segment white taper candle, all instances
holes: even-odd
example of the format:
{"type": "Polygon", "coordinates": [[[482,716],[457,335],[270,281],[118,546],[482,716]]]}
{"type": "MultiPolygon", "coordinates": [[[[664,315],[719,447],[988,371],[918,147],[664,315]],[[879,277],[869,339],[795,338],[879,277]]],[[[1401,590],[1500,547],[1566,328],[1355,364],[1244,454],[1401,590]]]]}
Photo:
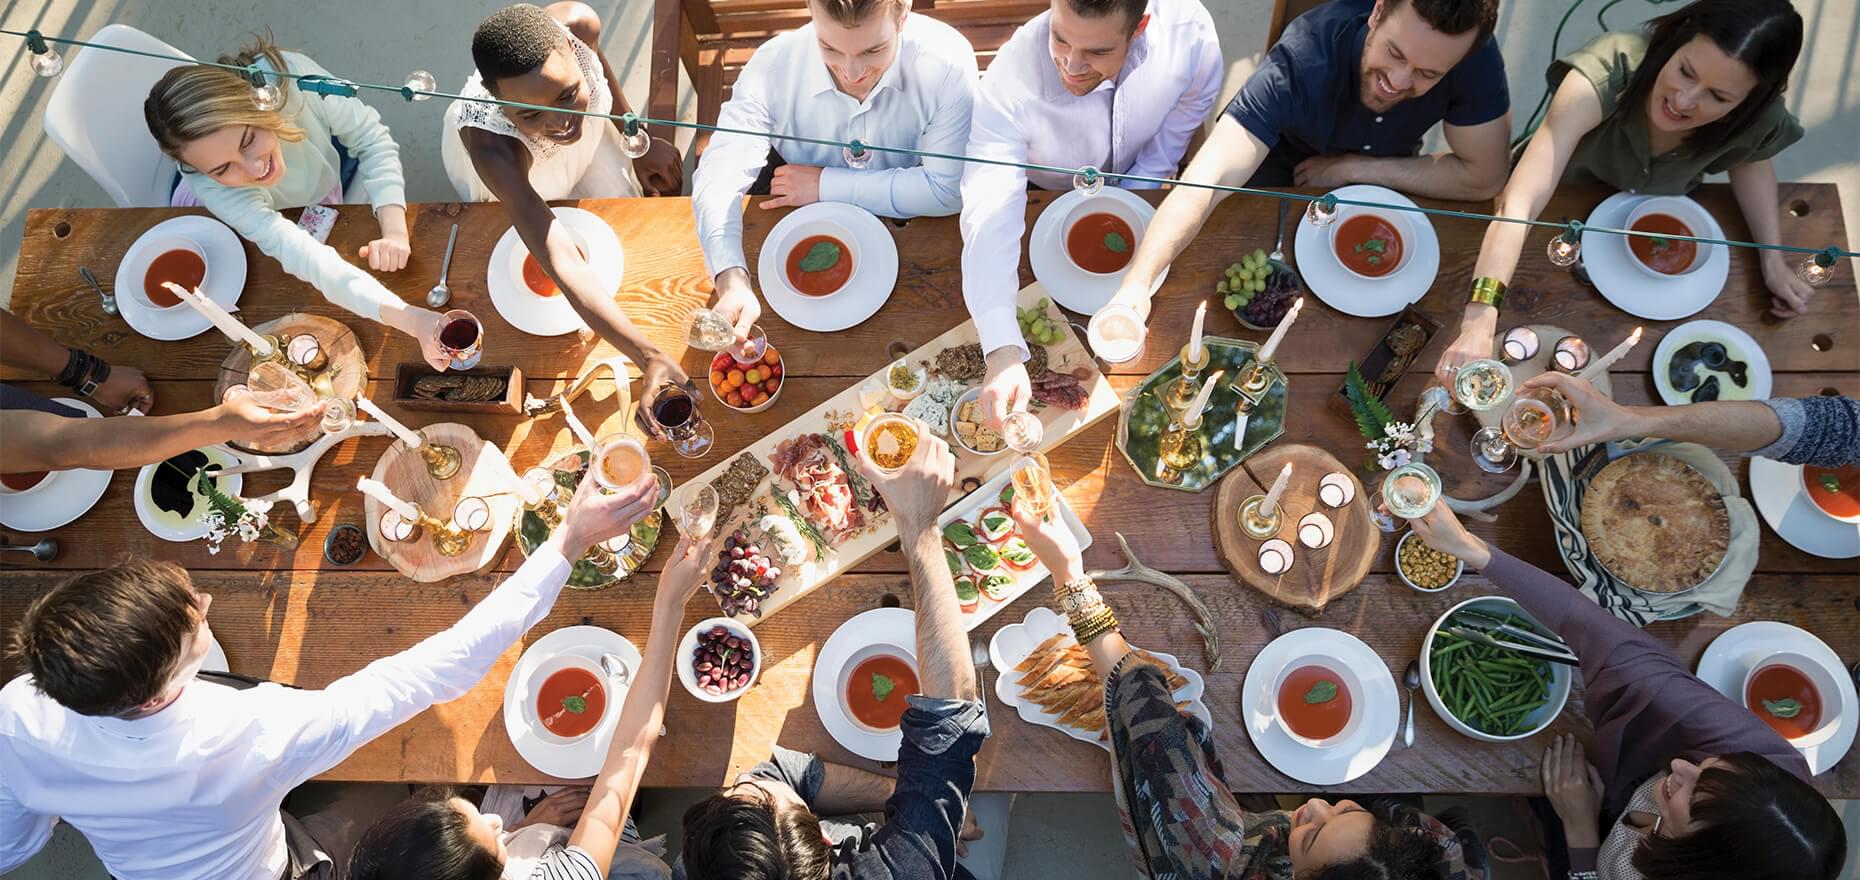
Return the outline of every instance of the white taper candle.
{"type": "Polygon", "coordinates": [[[420,518],[420,511],[417,506],[395,496],[389,488],[381,482],[365,477],[359,477],[355,488],[398,513],[409,522],[417,522],[420,518]]]}
{"type": "Polygon", "coordinates": [[[401,423],[389,416],[370,400],[365,397],[358,397],[356,401],[357,407],[379,421],[391,431],[411,449],[416,449],[422,445],[423,441],[420,435],[411,430],[401,423]]]}

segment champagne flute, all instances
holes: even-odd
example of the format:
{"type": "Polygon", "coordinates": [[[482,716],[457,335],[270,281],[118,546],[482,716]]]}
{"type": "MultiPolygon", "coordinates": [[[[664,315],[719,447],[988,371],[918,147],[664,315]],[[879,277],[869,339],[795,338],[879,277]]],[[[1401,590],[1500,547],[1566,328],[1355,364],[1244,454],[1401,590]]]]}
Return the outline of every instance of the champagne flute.
{"type": "Polygon", "coordinates": [[[1010,478],[1016,498],[1030,514],[1043,518],[1050,510],[1057,492],[1051,481],[1050,463],[1039,450],[1044,434],[1044,428],[1038,417],[1025,410],[1016,410],[1007,416],[1003,424],[1002,436],[1008,447],[1022,456],[1015,466],[1010,478]]]}
{"type": "Polygon", "coordinates": [[[683,536],[694,541],[700,541],[711,532],[719,511],[720,501],[717,491],[707,482],[693,487],[678,509],[677,526],[683,536]]]}
{"type": "Polygon", "coordinates": [[[312,387],[288,367],[276,360],[257,362],[249,371],[244,386],[260,405],[278,412],[293,413],[303,412],[317,406],[317,396],[312,387]]]}
{"type": "Polygon", "coordinates": [[[1502,418],[1500,427],[1484,427],[1474,434],[1471,444],[1474,461],[1482,469],[1491,473],[1503,473],[1516,464],[1520,450],[1534,449],[1545,443],[1568,435],[1573,429],[1573,407],[1561,393],[1552,388],[1530,388],[1515,396],[1502,418]]]}

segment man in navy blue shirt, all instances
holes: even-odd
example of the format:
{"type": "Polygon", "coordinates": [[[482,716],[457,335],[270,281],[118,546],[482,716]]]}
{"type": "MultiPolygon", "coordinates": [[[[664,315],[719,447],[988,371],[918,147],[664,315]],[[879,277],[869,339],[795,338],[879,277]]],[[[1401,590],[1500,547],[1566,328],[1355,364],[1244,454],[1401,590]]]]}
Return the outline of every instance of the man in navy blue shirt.
{"type": "MultiPolygon", "coordinates": [[[[1491,35],[1496,23],[1496,0],[1333,0],[1292,21],[1259,70],[1246,81],[1184,174],[1185,181],[1231,185],[1335,187],[1353,183],[1377,184],[1410,194],[1443,199],[1486,200],[1496,196],[1508,178],[1509,100],[1501,54],[1491,35]],[[1448,151],[1420,156],[1421,137],[1436,123],[1443,123],[1448,151]]],[[[1158,274],[1179,254],[1226,193],[1178,185],[1163,202],[1137,248],[1116,298],[1147,314],[1149,292],[1158,274]]]]}

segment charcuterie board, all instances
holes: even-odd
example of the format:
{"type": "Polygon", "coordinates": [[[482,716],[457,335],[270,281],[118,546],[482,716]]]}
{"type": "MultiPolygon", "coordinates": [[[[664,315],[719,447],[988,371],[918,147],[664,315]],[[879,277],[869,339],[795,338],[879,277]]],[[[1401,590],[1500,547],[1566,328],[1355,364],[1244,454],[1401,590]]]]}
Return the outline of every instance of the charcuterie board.
{"type": "MultiPolygon", "coordinates": [[[[875,490],[858,475],[855,459],[862,425],[881,411],[905,411],[935,423],[934,405],[919,400],[955,399],[980,385],[984,374],[974,322],[967,320],[901,359],[919,387],[909,402],[885,389],[895,363],[850,387],[674,489],[667,509],[680,510],[687,493],[704,484],[714,484],[722,502],[718,518],[723,535],[744,534],[764,574],[742,573],[749,583],[741,585],[726,561],[733,549],[723,546],[710,586],[721,601],[731,593],[725,612],[750,625],[788,605],[897,540],[896,526],[875,490]]],[[[1034,353],[1028,364],[1037,400],[1031,408],[1044,425],[1044,452],[1118,409],[1118,396],[1062,316],[1036,283],[1019,292],[1016,305],[1023,309],[1043,308],[1051,344],[1034,353]]],[[[954,437],[963,427],[953,415],[945,420],[945,436],[956,459],[952,504],[991,477],[1009,467],[1018,457],[1010,451],[984,455],[970,451],[954,437]]]]}

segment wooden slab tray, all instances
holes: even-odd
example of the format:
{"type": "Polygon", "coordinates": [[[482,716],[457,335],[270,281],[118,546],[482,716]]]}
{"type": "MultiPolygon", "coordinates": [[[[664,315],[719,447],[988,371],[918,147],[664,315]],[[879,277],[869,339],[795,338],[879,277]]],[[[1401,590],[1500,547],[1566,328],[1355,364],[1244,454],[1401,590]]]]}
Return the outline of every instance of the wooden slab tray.
{"type": "MultiPolygon", "coordinates": [[[[302,313],[291,313],[253,328],[256,333],[280,337],[287,341],[294,336],[307,333],[316,337],[330,361],[326,371],[330,383],[327,389],[318,387],[319,398],[339,397],[352,400],[366,392],[369,375],[367,364],[358,340],[348,327],[330,318],[302,313]]],[[[251,352],[243,345],[234,345],[230,353],[222,362],[214,393],[214,402],[220,401],[228,387],[244,383],[252,364],[251,352]]],[[[282,444],[252,444],[237,440],[232,444],[238,449],[265,454],[293,453],[302,450],[322,436],[321,425],[311,424],[301,438],[282,444]]]]}
{"type": "MultiPolygon", "coordinates": [[[[862,380],[742,450],[720,458],[712,468],[674,489],[667,510],[680,510],[686,493],[723,475],[731,461],[748,454],[770,471],[748,501],[719,526],[725,534],[743,522],[761,518],[757,509],[779,515],[780,509],[772,499],[772,454],[781,442],[809,433],[840,434],[831,426],[857,419],[863,411],[858,392],[867,380],[862,380]]],[[[1049,369],[1066,374],[1081,368],[1090,370],[1090,378],[1081,382],[1090,394],[1084,409],[1034,408],[1045,426],[1044,452],[1118,409],[1119,397],[1064,320],[1063,314],[1048,302],[1048,316],[1062,323],[1061,340],[1047,347],[1049,369]]],[[[896,525],[888,512],[874,516],[867,511],[865,530],[829,549],[825,556],[784,568],[774,593],[761,600],[759,610],[764,619],[897,540],[896,525]]],[[[982,483],[1017,459],[1011,451],[985,457],[969,453],[951,439],[957,485],[948,499],[952,504],[968,494],[960,486],[966,477],[982,483]]],[[[934,364],[935,356],[946,348],[978,342],[978,333],[972,321],[966,321],[905,356],[911,365],[934,364]]],[[[1031,308],[1045,295],[1043,287],[1036,283],[1018,292],[1017,307],[1031,308]]],[[[745,625],[753,626],[761,619],[750,615],[737,615],[745,625]]]]}
{"type": "Polygon", "coordinates": [[[449,480],[434,480],[420,454],[396,440],[378,461],[371,478],[384,483],[398,498],[418,504],[426,513],[442,521],[450,521],[454,506],[460,498],[473,495],[485,497],[492,508],[489,531],[470,534],[470,542],[464,553],[450,558],[436,551],[429,528],[415,541],[389,542],[382,539],[378,526],[386,507],[370,496],[364,496],[365,525],[371,548],[404,575],[418,582],[433,582],[481,570],[499,559],[522,500],[514,493],[519,479],[499,446],[478,437],[469,427],[458,423],[436,423],[417,429],[427,442],[452,446],[459,451],[462,461],[459,472],[449,480]]]}
{"type": "Polygon", "coordinates": [[[1310,445],[1290,444],[1272,447],[1250,457],[1221,481],[1213,501],[1211,515],[1215,547],[1225,567],[1238,579],[1275,601],[1307,614],[1319,614],[1329,602],[1353,590],[1367,574],[1379,550],[1382,534],[1368,516],[1369,493],[1353,474],[1326,451],[1310,445]],[[1264,572],[1257,563],[1260,542],[1246,535],[1240,528],[1238,514],[1243,502],[1252,495],[1264,493],[1288,461],[1295,467],[1281,501],[1282,517],[1277,536],[1294,546],[1295,564],[1286,572],[1275,575],[1264,572]],[[1330,517],[1335,528],[1333,541],[1325,548],[1311,549],[1299,543],[1297,533],[1299,520],[1315,510],[1330,517]],[[1317,498],[1318,485],[1325,475],[1335,472],[1347,474],[1356,483],[1354,498],[1342,508],[1330,508],[1317,498]]]}

